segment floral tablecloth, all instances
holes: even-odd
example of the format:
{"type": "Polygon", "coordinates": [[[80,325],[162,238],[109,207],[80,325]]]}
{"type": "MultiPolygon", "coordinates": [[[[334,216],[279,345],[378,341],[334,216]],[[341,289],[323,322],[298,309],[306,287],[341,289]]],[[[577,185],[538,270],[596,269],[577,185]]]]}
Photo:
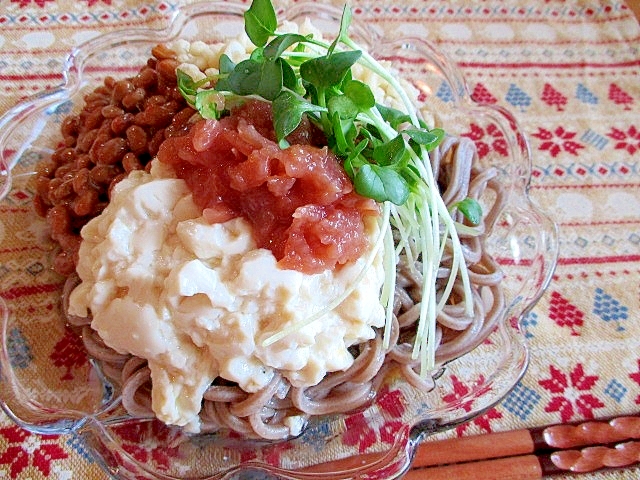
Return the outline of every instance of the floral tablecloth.
{"type": "MultiPolygon", "coordinates": [[[[640,26],[629,5],[622,1],[571,0],[447,2],[413,0],[391,1],[360,0],[352,2],[356,18],[428,38],[461,67],[475,100],[504,106],[513,112],[529,138],[533,157],[532,197],[556,220],[560,231],[560,257],[553,281],[538,306],[524,319],[532,359],[527,374],[503,402],[469,423],[460,425],[446,436],[467,435],[639,412],[640,400],[640,26]]],[[[134,0],[0,0],[0,115],[21,99],[59,85],[64,57],[73,46],[100,33],[126,27],[161,26],[179,3],[172,0],[142,3],[134,0]]],[[[107,477],[72,437],[38,436],[19,429],[4,416],[0,416],[0,478],[25,479],[101,479],[107,477]]],[[[480,155],[500,141],[491,130],[477,127],[465,133],[477,143],[480,155]]],[[[639,479],[639,468],[582,476],[595,479],[639,479]]],[[[24,358],[28,362],[28,345],[19,344],[19,331],[13,348],[25,349],[24,358]]],[[[459,384],[451,395],[463,395],[469,385],[459,384]]],[[[443,90],[436,93],[445,102],[450,92],[443,90]]]]}

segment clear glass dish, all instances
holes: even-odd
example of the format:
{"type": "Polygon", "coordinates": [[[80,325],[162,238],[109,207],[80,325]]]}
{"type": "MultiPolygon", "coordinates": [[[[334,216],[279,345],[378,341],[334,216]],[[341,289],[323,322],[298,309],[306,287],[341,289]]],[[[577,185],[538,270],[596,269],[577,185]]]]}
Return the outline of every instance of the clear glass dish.
{"type": "MultiPolygon", "coordinates": [[[[204,3],[181,8],[165,31],[129,30],[98,37],[70,52],[64,69],[65,85],[17,105],[0,119],[0,284],[2,408],[17,424],[35,433],[74,435],[114,478],[159,479],[179,478],[200,479],[230,478],[247,470],[259,470],[285,479],[395,478],[408,469],[415,446],[427,436],[469,420],[500,401],[525,373],[528,357],[524,336],[517,326],[545,290],[554,268],[557,254],[556,225],[529,201],[527,192],[531,168],[528,144],[512,115],[499,107],[479,105],[470,100],[464,81],[451,62],[424,40],[416,38],[390,38],[355,22],[349,33],[378,58],[389,60],[420,92],[420,101],[435,113],[439,123],[452,135],[466,135],[481,141],[477,134],[484,131],[491,140],[480,149],[480,162],[497,167],[509,199],[490,235],[488,247],[504,271],[508,308],[495,330],[482,344],[443,368],[431,392],[419,392],[397,379],[387,379],[368,408],[315,420],[294,440],[275,442],[245,440],[233,434],[188,435],[154,421],[129,418],[119,404],[119,393],[101,374],[99,367],[91,362],[74,332],[64,325],[60,302],[63,279],[50,270],[55,248],[48,236],[45,223],[32,209],[34,168],[60,143],[59,124],[72,109],[79,109],[83,95],[102,83],[105,76],[133,76],[146,61],[154,45],[178,38],[212,41],[237,34],[243,27],[242,13],[247,6],[224,3],[204,3]]],[[[303,3],[278,14],[280,19],[298,21],[308,17],[333,39],[341,11],[314,3],[303,3]]]]}

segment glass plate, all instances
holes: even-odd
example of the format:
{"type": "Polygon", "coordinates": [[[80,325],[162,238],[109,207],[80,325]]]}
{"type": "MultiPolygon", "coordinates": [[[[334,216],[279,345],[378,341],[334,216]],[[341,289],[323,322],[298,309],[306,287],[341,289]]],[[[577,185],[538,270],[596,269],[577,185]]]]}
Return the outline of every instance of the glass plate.
{"type": "MultiPolygon", "coordinates": [[[[19,425],[37,434],[73,434],[109,473],[117,478],[166,479],[170,478],[209,479],[228,478],[248,469],[292,479],[395,478],[408,469],[415,446],[430,434],[467,421],[500,401],[524,374],[528,358],[524,335],[517,326],[545,290],[555,265],[557,245],[555,224],[530,202],[527,193],[531,167],[528,144],[511,114],[500,108],[479,105],[471,101],[461,75],[443,55],[422,39],[382,37],[376,30],[353,24],[349,34],[378,58],[388,60],[419,90],[419,98],[449,133],[478,140],[476,132],[487,132],[493,142],[479,146],[480,162],[497,167],[509,199],[492,232],[487,246],[506,274],[505,283],[508,309],[491,335],[469,353],[443,367],[432,392],[419,392],[395,378],[383,383],[371,405],[355,412],[316,419],[295,439],[277,442],[249,441],[232,434],[188,435],[154,421],[129,418],[120,406],[118,389],[109,384],[88,357],[78,336],[64,324],[59,303],[63,280],[50,269],[55,245],[49,240],[45,223],[32,210],[34,167],[60,143],[59,125],[66,114],[80,106],[83,95],[102,83],[105,76],[132,77],[146,61],[153,45],[179,38],[212,41],[237,34],[243,27],[242,13],[247,5],[208,3],[187,6],[175,14],[167,30],[134,29],[100,36],[72,51],[65,65],[63,86],[17,105],[0,119],[0,314],[2,318],[2,409],[19,425]]],[[[341,11],[320,4],[301,4],[280,13],[278,18],[297,21],[307,17],[334,39],[341,11]]]]}

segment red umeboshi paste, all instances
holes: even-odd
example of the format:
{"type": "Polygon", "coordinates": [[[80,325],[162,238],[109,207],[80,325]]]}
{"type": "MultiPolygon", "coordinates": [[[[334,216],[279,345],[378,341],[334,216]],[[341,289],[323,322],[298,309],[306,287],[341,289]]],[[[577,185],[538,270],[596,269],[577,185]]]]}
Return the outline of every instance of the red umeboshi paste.
{"type": "Polygon", "coordinates": [[[258,248],[271,249],[281,268],[297,270],[306,273],[317,273],[359,258],[367,248],[369,241],[365,231],[364,216],[380,214],[376,203],[355,193],[351,182],[334,154],[326,147],[312,145],[319,137],[313,126],[306,122],[287,139],[291,142],[298,142],[283,150],[275,143],[270,104],[258,101],[250,101],[220,120],[202,120],[194,124],[186,136],[167,138],[161,146],[158,155],[159,160],[172,165],[178,177],[185,180],[192,193],[195,204],[203,209],[203,216],[212,223],[219,223],[241,216],[251,224],[258,248]]]}

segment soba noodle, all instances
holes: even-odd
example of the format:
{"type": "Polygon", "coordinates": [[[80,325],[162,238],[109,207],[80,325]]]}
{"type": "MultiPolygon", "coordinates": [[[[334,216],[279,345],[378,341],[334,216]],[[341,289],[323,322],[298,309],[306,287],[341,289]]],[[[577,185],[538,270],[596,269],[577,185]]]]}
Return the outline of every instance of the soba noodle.
{"type": "MultiPolygon", "coordinates": [[[[384,348],[381,329],[377,331],[376,338],[350,348],[355,360],[346,371],[328,373],[319,384],[304,388],[294,388],[280,375],[276,373],[267,386],[255,393],[246,393],[237,384],[218,378],[206,391],[200,415],[202,432],[230,429],[248,437],[271,439],[286,438],[291,430],[286,423],[292,416],[307,419],[312,416],[347,412],[369,403],[387,372],[394,369],[401,373],[409,384],[421,389],[431,389],[434,381],[419,374],[419,360],[412,359],[412,349],[419,316],[422,279],[418,273],[421,268],[411,268],[406,258],[400,258],[394,302],[391,338],[388,348],[384,348]]],[[[474,307],[474,317],[466,316],[463,307],[454,303],[462,294],[462,285],[455,285],[449,302],[437,317],[437,331],[436,364],[441,365],[473,349],[490,333],[504,310],[504,297],[500,284],[502,276],[496,263],[484,248],[484,235],[466,235],[461,232],[464,255],[470,274],[474,307]]],[[[431,164],[448,206],[468,197],[478,199],[490,190],[494,202],[484,215],[482,224],[475,227],[482,232],[489,232],[506,199],[494,169],[480,169],[475,147],[470,139],[448,137],[431,155],[431,164]]],[[[146,360],[130,355],[123,355],[109,348],[90,326],[91,318],[68,317],[71,324],[82,328],[82,337],[89,355],[100,362],[105,374],[121,386],[123,407],[134,417],[153,417],[151,397],[151,376],[146,360]]],[[[449,274],[451,255],[446,253],[438,274],[438,291],[442,292],[449,274]]],[[[79,281],[75,275],[68,278],[64,291],[65,310],[69,293],[79,281]]]]}

